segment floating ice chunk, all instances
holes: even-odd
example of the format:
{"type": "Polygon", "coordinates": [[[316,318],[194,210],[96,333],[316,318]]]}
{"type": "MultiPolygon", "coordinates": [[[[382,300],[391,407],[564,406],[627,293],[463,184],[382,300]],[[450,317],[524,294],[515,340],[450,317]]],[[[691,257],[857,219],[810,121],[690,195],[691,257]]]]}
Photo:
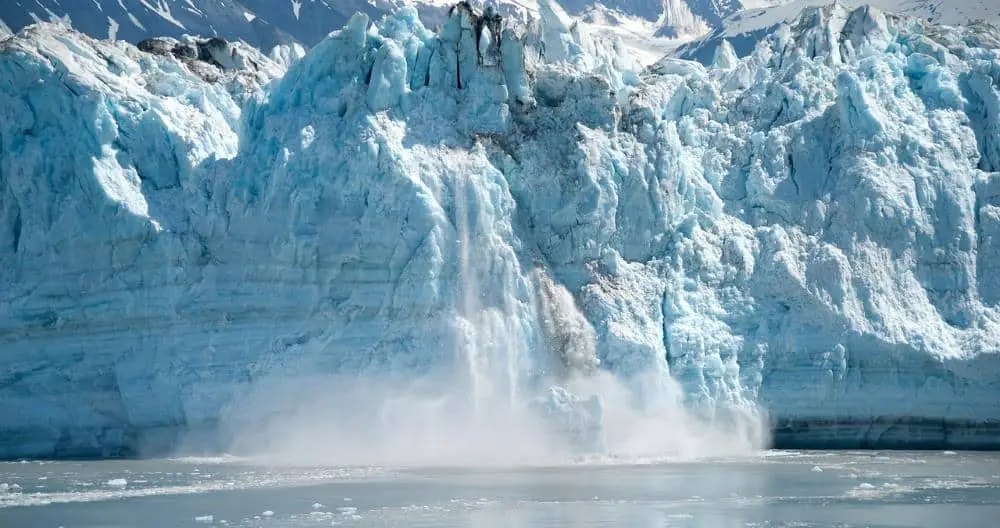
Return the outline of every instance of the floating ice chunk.
{"type": "Polygon", "coordinates": [[[261,516],[266,518],[274,516],[274,512],[270,510],[267,510],[263,512],[262,511],[261,516]]]}
{"type": "Polygon", "coordinates": [[[128,484],[128,480],[121,478],[115,478],[117,479],[112,479],[106,482],[106,485],[111,487],[118,488],[125,488],[128,484]]]}
{"type": "Polygon", "coordinates": [[[213,523],[214,521],[214,516],[212,515],[206,515],[202,516],[196,516],[193,520],[197,523],[213,523]]]}
{"type": "Polygon", "coordinates": [[[326,506],[321,503],[317,502],[313,504],[312,503],[312,508],[315,510],[323,509],[326,506]]]}
{"type": "Polygon", "coordinates": [[[811,470],[813,472],[820,473],[824,472],[822,468],[818,466],[814,466],[811,470]]]}

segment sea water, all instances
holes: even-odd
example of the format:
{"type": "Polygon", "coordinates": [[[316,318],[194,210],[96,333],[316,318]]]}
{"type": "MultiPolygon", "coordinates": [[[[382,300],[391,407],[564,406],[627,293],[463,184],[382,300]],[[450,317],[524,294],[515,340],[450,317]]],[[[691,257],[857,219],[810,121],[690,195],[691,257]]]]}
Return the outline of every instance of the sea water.
{"type": "Polygon", "coordinates": [[[59,462],[25,461],[0,463],[0,528],[233,526],[256,527],[336,526],[517,527],[523,526],[794,527],[988,527],[1000,524],[1000,454],[959,452],[811,452],[771,451],[747,457],[690,461],[582,459],[573,464],[550,467],[278,467],[262,461],[226,457],[152,460],[59,462]]]}

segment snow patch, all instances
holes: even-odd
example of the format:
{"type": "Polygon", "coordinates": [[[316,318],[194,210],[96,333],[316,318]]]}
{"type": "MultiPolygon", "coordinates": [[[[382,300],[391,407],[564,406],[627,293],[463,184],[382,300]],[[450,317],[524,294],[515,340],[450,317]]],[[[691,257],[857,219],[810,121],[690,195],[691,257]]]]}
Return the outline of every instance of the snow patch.
{"type": "Polygon", "coordinates": [[[134,25],[138,28],[144,31],[146,30],[146,29],[140,21],[135,15],[128,11],[127,15],[129,19],[132,23],[134,25]]]}
{"type": "Polygon", "coordinates": [[[108,19],[108,32],[107,36],[108,40],[113,41],[117,40],[117,36],[119,25],[116,20],[109,16],[108,19]]]}

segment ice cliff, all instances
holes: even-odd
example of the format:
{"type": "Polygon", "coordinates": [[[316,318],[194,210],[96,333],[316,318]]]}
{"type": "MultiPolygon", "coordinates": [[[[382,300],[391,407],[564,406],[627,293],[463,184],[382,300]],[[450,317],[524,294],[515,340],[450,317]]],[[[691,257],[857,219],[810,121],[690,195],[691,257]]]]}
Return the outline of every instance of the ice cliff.
{"type": "Polygon", "coordinates": [[[553,4],[543,1],[544,23],[526,33],[458,6],[437,34],[423,27],[411,8],[374,23],[359,15],[304,56],[282,47],[266,57],[247,48],[172,41],[148,53],[123,43],[99,42],[55,25],[34,25],[0,47],[0,457],[135,454],[170,447],[184,434],[214,431],[259,383],[329,374],[409,379],[446,372],[474,402],[511,401],[528,392],[553,394],[548,407],[573,405],[572,380],[609,372],[624,383],[636,408],[655,406],[680,386],[686,406],[710,421],[768,411],[779,446],[999,447],[1000,435],[1000,44],[994,27],[946,28],[869,9],[814,8],[768,37],[745,59],[721,49],[713,67],[669,58],[642,72],[613,42],[597,42],[553,4]],[[182,51],[206,47],[208,62],[182,51]]]}

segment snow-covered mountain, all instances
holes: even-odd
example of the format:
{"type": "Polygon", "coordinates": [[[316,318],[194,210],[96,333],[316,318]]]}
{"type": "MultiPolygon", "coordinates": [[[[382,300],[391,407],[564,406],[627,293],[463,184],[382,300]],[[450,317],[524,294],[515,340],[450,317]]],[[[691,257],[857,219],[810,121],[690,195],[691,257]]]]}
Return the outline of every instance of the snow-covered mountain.
{"type": "MultiPolygon", "coordinates": [[[[832,0],[780,0],[770,4],[733,13],[715,25],[708,35],[680,47],[674,55],[684,58],[698,60],[704,63],[710,62],[723,40],[727,41],[739,56],[748,55],[763,37],[775,31],[780,25],[794,22],[805,8],[830,5],[832,0]]],[[[842,5],[850,8],[872,6],[886,12],[902,14],[941,24],[956,25],[978,22],[1000,23],[1000,2],[990,0],[836,0],[842,5]]]]}
{"type": "MultiPolygon", "coordinates": [[[[364,12],[374,20],[405,5],[416,7],[427,27],[438,25],[455,2],[451,0],[110,0],[11,0],[0,5],[0,32],[4,26],[15,32],[31,23],[56,19],[70,22],[74,28],[97,38],[116,37],[134,43],[155,36],[179,37],[183,35],[218,36],[232,40],[241,39],[263,49],[294,40],[307,46],[315,44],[333,30],[341,27],[354,12],[364,12]]],[[[606,23],[611,18],[619,19],[625,31],[638,32],[647,38],[656,34],[663,37],[696,36],[714,28],[726,17],[744,7],[739,0],[609,0],[602,2],[587,0],[563,0],[563,7],[571,15],[585,18],[594,16],[594,10],[611,14],[600,18],[606,23]]],[[[471,0],[475,6],[492,5],[500,13],[522,19],[539,16],[538,0],[471,0]]]]}
{"type": "Polygon", "coordinates": [[[134,43],[155,36],[179,37],[185,34],[204,36],[218,36],[231,40],[241,39],[264,50],[293,39],[305,45],[315,44],[330,32],[342,26],[354,12],[364,12],[376,17],[393,10],[403,3],[389,0],[108,0],[10,0],[0,4],[0,21],[14,31],[37,21],[66,20],[76,29],[96,38],[114,37],[134,43]]]}
{"type": "MultiPolygon", "coordinates": [[[[343,26],[354,12],[363,12],[375,20],[404,6],[414,7],[427,27],[438,27],[455,2],[451,0],[13,0],[0,4],[0,36],[39,21],[59,20],[71,23],[73,28],[96,38],[118,38],[134,43],[157,35],[178,38],[184,35],[213,36],[245,41],[266,51],[277,45],[298,42],[308,47],[318,42],[331,31],[343,26]]],[[[590,31],[618,37],[647,63],[682,45],[675,55],[709,62],[721,40],[728,40],[740,56],[748,54],[760,37],[774,30],[779,23],[792,19],[805,7],[830,3],[834,0],[603,0],[562,0],[561,7],[590,31]]],[[[1000,19],[1000,5],[990,0],[840,0],[847,6],[870,4],[885,11],[910,15],[945,24],[1000,19]]],[[[540,17],[539,0],[469,0],[474,7],[492,6],[501,15],[522,22],[540,17]]]]}
{"type": "Polygon", "coordinates": [[[96,38],[118,38],[135,43],[149,37],[162,36],[179,36],[186,34],[210,36],[219,35],[234,40],[239,39],[269,48],[281,41],[290,38],[276,27],[256,17],[236,0],[11,0],[0,4],[0,21],[14,31],[36,22],[60,20],[71,24],[75,28],[96,38]]]}
{"type": "Polygon", "coordinates": [[[195,38],[150,41],[142,46],[95,40],[58,25],[38,24],[0,46],[0,457],[130,454],[174,446],[185,436],[264,438],[252,445],[321,456],[344,435],[371,429],[350,446],[378,444],[395,453],[442,445],[469,450],[491,441],[500,454],[525,444],[538,420],[610,454],[670,454],[722,443],[757,445],[760,408],[767,411],[781,446],[996,447],[1000,442],[1000,46],[995,27],[950,27],[869,9],[814,8],[768,36],[744,59],[723,44],[710,66],[667,57],[648,70],[628,50],[577,27],[556,5],[542,1],[542,24],[522,35],[490,25],[465,8],[455,10],[438,33],[425,28],[412,8],[374,25],[362,14],[307,52],[283,46],[267,56],[243,46],[195,38]]]}

